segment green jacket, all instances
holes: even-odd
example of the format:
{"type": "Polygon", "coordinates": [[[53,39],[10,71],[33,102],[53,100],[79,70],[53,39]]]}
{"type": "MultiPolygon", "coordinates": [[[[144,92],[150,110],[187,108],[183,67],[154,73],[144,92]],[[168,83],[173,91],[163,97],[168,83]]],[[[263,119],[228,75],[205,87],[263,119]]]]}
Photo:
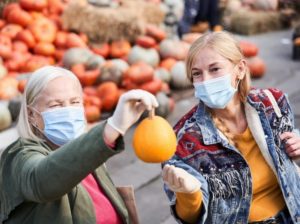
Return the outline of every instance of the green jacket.
{"type": "Polygon", "coordinates": [[[80,183],[88,174],[92,172],[121,217],[124,223],[130,223],[127,210],[124,203],[113,184],[104,167],[103,163],[112,156],[120,152],[124,149],[124,144],[121,138],[117,140],[116,149],[113,150],[104,143],[103,135],[104,123],[101,123],[85,134],[54,151],[51,150],[45,143],[21,138],[9,146],[3,153],[1,157],[0,164],[0,223],[27,224],[45,224],[49,223],[62,224],[95,224],[95,215],[92,201],[88,193],[80,183]]]}

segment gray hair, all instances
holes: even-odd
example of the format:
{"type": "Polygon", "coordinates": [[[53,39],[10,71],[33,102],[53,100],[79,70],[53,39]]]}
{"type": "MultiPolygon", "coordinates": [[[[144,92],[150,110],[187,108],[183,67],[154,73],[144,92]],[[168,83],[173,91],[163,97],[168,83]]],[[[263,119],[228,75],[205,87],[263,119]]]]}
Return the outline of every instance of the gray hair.
{"type": "Polygon", "coordinates": [[[45,88],[50,81],[55,79],[59,77],[69,77],[75,80],[80,87],[80,83],[76,76],[70,71],[60,67],[52,66],[46,66],[39,69],[32,73],[26,85],[24,93],[22,97],[21,107],[17,125],[18,132],[20,137],[29,139],[38,140],[42,140],[36,135],[35,135],[31,128],[28,117],[28,110],[27,108],[29,105],[33,105],[40,94],[45,88]]]}

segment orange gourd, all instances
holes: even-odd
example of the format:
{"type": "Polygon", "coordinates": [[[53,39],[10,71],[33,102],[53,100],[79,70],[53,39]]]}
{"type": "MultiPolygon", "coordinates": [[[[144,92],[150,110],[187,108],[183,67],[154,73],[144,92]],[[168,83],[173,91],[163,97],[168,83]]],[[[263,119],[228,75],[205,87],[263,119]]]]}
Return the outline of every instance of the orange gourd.
{"type": "Polygon", "coordinates": [[[133,139],[133,146],[135,153],[139,159],[145,162],[152,163],[160,163],[165,161],[171,158],[174,154],[176,150],[177,141],[176,140],[176,136],[172,128],[168,122],[163,118],[159,116],[153,116],[154,112],[152,111],[150,116],[142,121],[137,127],[134,132],[133,139]]]}

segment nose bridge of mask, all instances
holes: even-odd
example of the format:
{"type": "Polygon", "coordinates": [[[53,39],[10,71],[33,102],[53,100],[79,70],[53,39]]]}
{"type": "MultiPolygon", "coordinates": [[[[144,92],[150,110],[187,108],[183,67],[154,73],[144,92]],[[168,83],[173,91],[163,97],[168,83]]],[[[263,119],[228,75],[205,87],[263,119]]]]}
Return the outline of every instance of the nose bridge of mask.
{"type": "Polygon", "coordinates": [[[231,75],[229,74],[227,74],[220,77],[205,81],[201,83],[195,83],[195,85],[194,86],[199,88],[201,94],[202,91],[203,93],[204,94],[211,94],[222,91],[227,88],[228,88],[228,85],[231,85],[231,75]]]}
{"type": "Polygon", "coordinates": [[[65,121],[66,123],[70,123],[67,121],[72,120],[83,120],[83,118],[82,116],[78,116],[84,113],[82,107],[64,107],[62,108],[58,108],[45,111],[41,113],[46,126],[46,124],[49,124],[56,123],[65,121]]]}

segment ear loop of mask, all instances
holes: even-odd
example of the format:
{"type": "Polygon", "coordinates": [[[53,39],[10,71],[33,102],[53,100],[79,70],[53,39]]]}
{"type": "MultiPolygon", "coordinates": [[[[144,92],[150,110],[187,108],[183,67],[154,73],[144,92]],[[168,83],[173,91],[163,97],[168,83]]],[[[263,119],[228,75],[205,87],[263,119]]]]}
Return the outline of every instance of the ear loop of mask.
{"type": "MultiPolygon", "coordinates": [[[[35,123],[31,123],[31,124],[41,135],[45,137],[44,133],[43,132],[35,123]]],[[[42,113],[38,111],[38,110],[31,106],[28,106],[29,108],[40,114],[42,113]]]]}

